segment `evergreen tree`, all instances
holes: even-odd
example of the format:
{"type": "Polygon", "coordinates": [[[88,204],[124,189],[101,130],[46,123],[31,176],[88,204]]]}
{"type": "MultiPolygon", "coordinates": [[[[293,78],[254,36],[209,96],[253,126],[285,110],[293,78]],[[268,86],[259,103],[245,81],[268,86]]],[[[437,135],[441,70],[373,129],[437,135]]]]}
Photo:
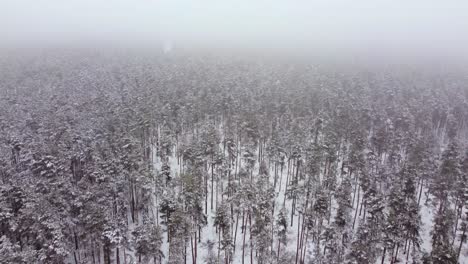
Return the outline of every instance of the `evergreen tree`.
{"type": "Polygon", "coordinates": [[[162,231],[159,226],[156,225],[149,220],[145,220],[143,224],[136,227],[132,232],[133,240],[133,244],[134,248],[140,262],[149,263],[151,259],[155,264],[162,263],[162,259],[165,257],[161,249],[163,242],[162,235],[162,231]]]}
{"type": "Polygon", "coordinates": [[[451,229],[454,223],[454,212],[450,208],[444,207],[440,207],[435,216],[434,223],[434,228],[432,231],[432,250],[430,256],[430,260],[434,263],[441,263],[454,264],[458,263],[456,253],[452,246],[451,241],[451,229]]]}
{"type": "Polygon", "coordinates": [[[255,185],[255,196],[256,198],[252,214],[254,221],[252,228],[252,234],[255,241],[255,245],[257,261],[259,264],[264,263],[268,263],[272,261],[271,248],[273,238],[271,232],[273,225],[273,214],[272,216],[274,191],[269,182],[266,164],[262,162],[259,173],[258,179],[255,185]]]}

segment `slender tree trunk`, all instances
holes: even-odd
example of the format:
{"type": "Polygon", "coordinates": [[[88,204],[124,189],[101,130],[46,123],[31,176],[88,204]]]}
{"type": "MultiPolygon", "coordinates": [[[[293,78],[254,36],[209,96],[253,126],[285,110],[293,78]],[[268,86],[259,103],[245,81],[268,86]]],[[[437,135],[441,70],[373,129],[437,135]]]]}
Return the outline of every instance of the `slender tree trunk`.
{"type": "Polygon", "coordinates": [[[184,263],[186,264],[187,262],[187,242],[184,238],[184,263]]]}
{"type": "Polygon", "coordinates": [[[397,261],[398,257],[399,249],[400,245],[398,242],[396,246],[396,251],[394,256],[392,260],[392,263],[395,263],[397,261]]]}
{"type": "Polygon", "coordinates": [[[274,190],[276,190],[277,182],[277,164],[275,160],[274,165],[274,190]]]}
{"type": "Polygon", "coordinates": [[[133,185],[133,180],[130,180],[131,197],[131,213],[132,223],[135,223],[135,197],[133,185]]]}
{"type": "MultiPolygon", "coordinates": [[[[356,181],[355,186],[353,193],[353,197],[351,205],[352,203],[352,206],[354,206],[356,197],[357,195],[358,188],[359,186],[357,182],[356,181]]],[[[350,173],[350,180],[352,177],[351,178],[352,174],[350,173]]]]}
{"type": "Polygon", "coordinates": [[[294,215],[295,209],[294,211],[295,207],[295,199],[294,197],[292,201],[291,216],[291,226],[293,226],[294,219],[294,215]]]}
{"type": "Polygon", "coordinates": [[[245,218],[245,212],[243,213],[243,217],[242,224],[243,222],[242,228],[243,236],[242,253],[242,264],[244,264],[245,252],[246,233],[246,229],[245,225],[246,227],[245,218]]]}
{"type": "Polygon", "coordinates": [[[424,183],[424,179],[421,179],[420,188],[418,198],[418,207],[420,204],[421,199],[422,195],[422,192],[424,183]]]}
{"type": "Polygon", "coordinates": [[[407,254],[406,257],[406,263],[408,263],[410,253],[411,241],[409,241],[408,248],[406,254],[407,254]]]}
{"type": "Polygon", "coordinates": [[[285,205],[286,201],[286,200],[287,194],[286,196],[288,185],[289,185],[289,181],[290,167],[291,162],[288,160],[287,177],[285,183],[284,194],[283,205],[285,205]]]}
{"type": "Polygon", "coordinates": [[[358,212],[359,207],[360,193],[360,187],[358,184],[357,189],[358,187],[357,198],[357,204],[355,212],[354,220],[353,221],[353,225],[352,227],[354,230],[355,226],[356,220],[358,212]]]}
{"type": "Polygon", "coordinates": [[[365,222],[366,224],[366,220],[367,206],[367,200],[364,200],[363,198],[364,209],[362,210],[364,210],[362,219],[364,224],[365,222]]]}
{"type": "Polygon", "coordinates": [[[111,252],[109,245],[105,245],[104,248],[104,263],[107,264],[111,264],[111,259],[110,252],[111,254],[110,250],[111,252]]]}
{"type": "Polygon", "coordinates": [[[212,160],[211,169],[211,210],[213,210],[213,200],[214,184],[214,166],[213,157],[210,159],[212,160]]]}
{"type": "Polygon", "coordinates": [[[307,263],[305,262],[306,258],[307,246],[308,237],[309,235],[307,231],[305,239],[304,248],[302,256],[301,264],[303,263],[307,263]]]}
{"type": "MultiPolygon", "coordinates": [[[[239,134],[239,140],[238,140],[236,156],[235,171],[235,178],[239,177],[238,176],[238,167],[240,166],[239,161],[240,150],[241,144],[241,137],[239,134]]],[[[240,176],[239,178],[239,184],[240,182],[240,176]]]]}
{"type": "Polygon", "coordinates": [[[236,247],[237,235],[238,229],[239,217],[239,213],[238,211],[236,218],[235,230],[234,235],[233,249],[233,253],[235,253],[236,247]]]}
{"type": "MultiPolygon", "coordinates": [[[[220,182],[219,176],[217,180],[216,180],[215,197],[216,197],[215,200],[215,208],[219,207],[218,206],[218,201],[219,193],[218,195],[219,187],[219,180],[220,182]]],[[[221,202],[223,202],[223,185],[221,181],[221,202]]]]}
{"type": "Polygon", "coordinates": [[[278,239],[278,243],[277,254],[277,262],[279,262],[280,254],[280,248],[281,244],[280,239],[278,239]]]}
{"type": "Polygon", "coordinates": [[[280,170],[280,174],[279,178],[280,176],[279,189],[279,193],[281,190],[282,184],[283,172],[283,168],[284,164],[283,166],[284,163],[282,161],[280,168],[281,166],[280,170]]]}
{"type": "Polygon", "coordinates": [[[117,246],[116,249],[116,264],[120,264],[120,259],[119,246],[117,246]]]}
{"type": "Polygon", "coordinates": [[[457,208],[458,206],[458,202],[459,204],[458,197],[455,203],[456,218],[455,222],[454,233],[451,245],[453,246],[455,242],[457,236],[457,232],[459,221],[460,216],[459,211],[457,208]]]}
{"type": "Polygon", "coordinates": [[[190,242],[192,259],[192,263],[195,263],[194,254],[195,256],[194,251],[194,247],[193,238],[194,237],[190,236],[190,242]]]}
{"type": "Polygon", "coordinates": [[[301,217],[299,213],[298,218],[298,225],[297,236],[296,249],[295,264],[299,263],[298,262],[300,246],[300,234],[301,234],[300,230],[301,224],[300,226],[300,221],[301,217]]]}
{"type": "Polygon", "coordinates": [[[460,244],[458,248],[457,256],[457,260],[459,259],[463,244],[465,242],[466,238],[465,238],[467,226],[465,225],[464,224],[463,229],[462,235],[461,237],[460,244]]]}
{"type": "Polygon", "coordinates": [[[75,230],[73,230],[74,235],[75,247],[74,255],[75,263],[77,264],[78,262],[77,255],[76,257],[76,253],[77,251],[79,255],[79,245],[77,235],[75,230]]]}
{"type": "Polygon", "coordinates": [[[220,261],[221,245],[221,228],[218,233],[218,248],[217,263],[221,262],[220,261]]]}
{"type": "Polygon", "coordinates": [[[98,246],[97,255],[98,263],[100,264],[101,262],[101,247],[99,243],[98,246]]]}
{"type": "Polygon", "coordinates": [[[198,252],[197,236],[197,232],[195,229],[195,237],[194,241],[195,245],[195,255],[193,259],[194,259],[194,262],[192,263],[197,264],[198,252]]]}
{"type": "MultiPolygon", "coordinates": [[[[205,180],[205,215],[209,214],[208,213],[208,175],[209,174],[205,173],[205,178],[204,176],[205,180]]],[[[206,165],[205,168],[206,170],[206,165]]]]}
{"type": "Polygon", "coordinates": [[[198,243],[201,243],[201,237],[202,239],[201,232],[201,226],[199,226],[198,229],[198,243]]]}
{"type": "Polygon", "coordinates": [[[91,246],[91,250],[92,258],[93,262],[91,263],[96,264],[95,254],[95,250],[94,241],[91,246]]]}
{"type": "Polygon", "coordinates": [[[365,200],[364,197],[361,199],[361,203],[359,211],[359,216],[363,215],[362,214],[362,212],[365,200]]]}
{"type": "Polygon", "coordinates": [[[249,214],[249,226],[250,242],[250,263],[253,264],[253,244],[252,227],[252,221],[251,214],[249,214]]]}
{"type": "Polygon", "coordinates": [[[382,256],[381,260],[381,264],[384,264],[384,262],[386,254],[387,247],[384,247],[382,256]]]}
{"type": "MultiPolygon", "coordinates": [[[[274,249],[274,224],[272,224],[271,227],[271,253],[273,253],[274,249]]],[[[275,202],[273,202],[272,209],[272,213],[271,217],[273,217],[270,219],[274,219],[275,206],[275,202]]]]}
{"type": "MultiPolygon", "coordinates": [[[[304,213],[302,216],[302,224],[298,223],[301,226],[300,231],[299,249],[299,261],[303,260],[302,259],[302,254],[304,243],[304,234],[307,233],[306,229],[307,229],[305,225],[306,219],[304,213]]],[[[307,208],[307,207],[308,206],[304,207],[307,208]]]]}
{"type": "Polygon", "coordinates": [[[408,241],[409,241],[407,237],[405,240],[403,255],[404,254],[406,254],[408,245],[408,241]]]}

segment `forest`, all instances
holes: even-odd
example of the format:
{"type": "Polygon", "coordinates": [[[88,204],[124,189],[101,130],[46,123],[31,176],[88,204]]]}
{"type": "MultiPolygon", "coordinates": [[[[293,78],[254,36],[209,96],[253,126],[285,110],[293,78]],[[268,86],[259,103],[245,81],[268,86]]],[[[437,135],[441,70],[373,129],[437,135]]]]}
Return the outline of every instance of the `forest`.
{"type": "Polygon", "coordinates": [[[326,63],[219,54],[98,52],[94,51],[50,51],[38,54],[2,56],[0,60],[0,263],[23,264],[204,264],[396,264],[468,264],[467,228],[468,218],[468,77],[466,68],[417,65],[326,63]]]}

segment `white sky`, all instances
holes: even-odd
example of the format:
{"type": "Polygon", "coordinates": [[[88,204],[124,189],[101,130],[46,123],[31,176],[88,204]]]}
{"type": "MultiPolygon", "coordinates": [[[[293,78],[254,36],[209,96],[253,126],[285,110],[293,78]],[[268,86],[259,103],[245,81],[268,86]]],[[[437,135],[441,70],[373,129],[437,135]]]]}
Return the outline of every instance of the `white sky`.
{"type": "Polygon", "coordinates": [[[295,0],[271,1],[249,0],[201,0],[197,1],[163,0],[0,0],[0,40],[3,45],[21,46],[45,44],[91,44],[97,42],[144,44],[154,43],[163,40],[170,40],[176,44],[222,47],[235,47],[269,49],[341,52],[389,52],[398,53],[445,54],[465,56],[468,52],[468,1],[462,0],[327,0],[313,0],[305,1],[295,0]]]}

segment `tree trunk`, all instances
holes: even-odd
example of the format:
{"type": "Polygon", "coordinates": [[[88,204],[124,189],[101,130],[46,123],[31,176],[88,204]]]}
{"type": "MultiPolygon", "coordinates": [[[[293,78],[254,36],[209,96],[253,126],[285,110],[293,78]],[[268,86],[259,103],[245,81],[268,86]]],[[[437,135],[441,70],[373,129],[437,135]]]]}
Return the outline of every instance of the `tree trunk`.
{"type": "Polygon", "coordinates": [[[110,248],[109,245],[105,245],[103,249],[104,253],[104,263],[107,264],[111,264],[110,248]]]}
{"type": "Polygon", "coordinates": [[[459,259],[463,244],[464,243],[466,239],[465,238],[467,226],[465,224],[463,227],[463,230],[460,243],[457,254],[457,260],[459,259]]]}
{"type": "Polygon", "coordinates": [[[235,253],[236,247],[237,233],[238,229],[239,217],[239,213],[238,211],[236,218],[235,230],[234,234],[233,249],[233,253],[235,253]]]}
{"type": "Polygon", "coordinates": [[[250,242],[250,264],[253,264],[253,245],[252,228],[252,221],[251,214],[249,214],[249,226],[250,242]]]}
{"type": "Polygon", "coordinates": [[[98,245],[97,255],[98,263],[100,264],[101,262],[101,247],[102,246],[98,245]]]}
{"type": "Polygon", "coordinates": [[[194,264],[198,263],[197,262],[198,251],[197,238],[197,231],[194,232],[195,236],[194,243],[195,244],[194,247],[195,251],[194,249],[195,252],[194,259],[194,264]]]}
{"type": "Polygon", "coordinates": [[[221,228],[218,233],[218,250],[217,259],[217,263],[220,263],[220,259],[221,243],[221,228]]]}
{"type": "Polygon", "coordinates": [[[387,248],[385,247],[384,247],[382,256],[381,260],[381,264],[384,264],[385,257],[387,248]]]}
{"type": "Polygon", "coordinates": [[[194,252],[194,247],[193,238],[194,237],[190,236],[190,242],[192,259],[192,263],[195,263],[194,256],[195,255],[194,252]]]}
{"type": "Polygon", "coordinates": [[[120,264],[120,259],[119,246],[117,246],[116,249],[116,264],[120,264]]]}
{"type": "Polygon", "coordinates": [[[422,195],[422,192],[424,183],[424,179],[421,179],[420,190],[419,189],[418,202],[418,207],[420,204],[421,199],[422,195]]]}
{"type": "Polygon", "coordinates": [[[211,210],[213,210],[213,201],[214,185],[214,166],[213,157],[210,159],[212,160],[211,169],[211,210]]]}
{"type": "MultiPolygon", "coordinates": [[[[203,173],[205,174],[204,181],[205,179],[205,213],[207,216],[208,212],[208,175],[207,173],[203,173]]],[[[204,170],[206,171],[207,167],[205,162],[204,170]]]]}
{"type": "Polygon", "coordinates": [[[277,262],[279,262],[280,254],[280,248],[281,244],[280,239],[278,239],[278,243],[277,254],[277,262]]]}
{"type": "Polygon", "coordinates": [[[398,257],[399,249],[400,245],[399,242],[396,246],[396,251],[392,261],[392,263],[395,263],[397,261],[398,257]]]}
{"type": "Polygon", "coordinates": [[[295,196],[292,201],[292,205],[290,206],[292,206],[291,213],[291,226],[293,226],[294,217],[295,207],[295,203],[296,201],[295,196]]]}
{"type": "Polygon", "coordinates": [[[96,264],[95,254],[95,250],[94,243],[91,245],[91,247],[92,251],[91,249],[92,258],[93,262],[91,263],[96,264]]]}
{"type": "Polygon", "coordinates": [[[242,222],[243,222],[242,228],[243,236],[242,253],[242,264],[244,264],[245,252],[245,248],[246,234],[246,230],[245,217],[245,213],[243,214],[243,218],[242,222]]]}
{"type": "Polygon", "coordinates": [[[135,223],[135,197],[133,185],[133,181],[131,179],[130,181],[131,197],[131,213],[132,223],[135,223]]]}
{"type": "Polygon", "coordinates": [[[300,246],[300,233],[301,235],[300,228],[300,220],[301,218],[299,213],[298,218],[298,223],[297,240],[296,253],[295,260],[295,264],[299,263],[298,262],[300,246]]]}
{"type": "Polygon", "coordinates": [[[357,202],[355,213],[355,214],[353,222],[353,226],[352,227],[354,230],[355,226],[356,220],[359,209],[360,193],[360,187],[358,184],[357,189],[358,187],[357,196],[356,202],[357,202]]]}
{"type": "Polygon", "coordinates": [[[309,235],[307,231],[305,239],[303,252],[302,257],[301,264],[303,263],[307,263],[305,262],[306,258],[307,247],[308,235],[309,235]]]}
{"type": "Polygon", "coordinates": [[[408,263],[410,253],[411,241],[409,241],[408,244],[408,248],[406,253],[407,253],[406,259],[406,263],[408,263]]]}

